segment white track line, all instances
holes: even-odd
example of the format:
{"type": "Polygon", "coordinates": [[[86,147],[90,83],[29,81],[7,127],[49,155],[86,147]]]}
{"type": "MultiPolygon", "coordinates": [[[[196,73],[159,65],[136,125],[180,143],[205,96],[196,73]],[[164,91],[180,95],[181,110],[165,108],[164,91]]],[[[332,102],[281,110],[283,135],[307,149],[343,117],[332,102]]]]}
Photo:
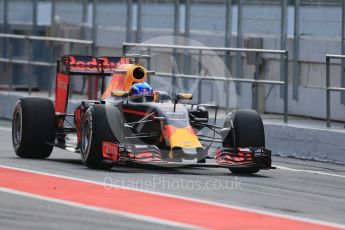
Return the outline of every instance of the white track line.
{"type": "Polygon", "coordinates": [[[0,130],[5,131],[11,132],[12,130],[12,128],[6,127],[0,127],[0,130]]]}
{"type": "MultiPolygon", "coordinates": [[[[251,208],[246,208],[238,206],[232,205],[223,204],[210,201],[201,200],[196,198],[183,197],[183,196],[168,194],[157,192],[138,189],[122,186],[108,185],[111,187],[118,189],[124,189],[136,191],[146,193],[163,196],[190,201],[211,205],[244,211],[257,213],[276,217],[283,218],[295,221],[300,221],[308,223],[320,225],[333,227],[345,229],[345,225],[324,221],[316,220],[308,218],[292,216],[293,215],[282,214],[251,208]]],[[[0,165],[0,167],[11,169],[28,172],[40,174],[50,176],[66,179],[83,182],[95,184],[104,186],[104,183],[83,179],[76,178],[54,174],[44,172],[25,169],[0,165]]]]}
{"type": "Polygon", "coordinates": [[[62,200],[39,195],[37,195],[25,192],[17,191],[12,189],[4,188],[0,187],[0,192],[3,192],[11,194],[23,196],[25,197],[37,199],[45,201],[52,202],[64,205],[72,206],[73,207],[85,209],[93,211],[101,212],[109,214],[113,214],[137,220],[163,225],[167,225],[167,226],[184,228],[191,229],[201,229],[201,227],[191,225],[162,219],[153,217],[136,214],[131,213],[122,211],[119,211],[111,209],[102,208],[94,206],[86,205],[80,203],[62,200]]]}
{"type": "Polygon", "coordinates": [[[345,175],[342,175],[330,173],[319,171],[309,170],[299,169],[295,169],[283,166],[274,165],[277,169],[288,170],[286,171],[300,172],[304,172],[308,173],[321,175],[328,176],[336,177],[345,178],[345,175]]]}

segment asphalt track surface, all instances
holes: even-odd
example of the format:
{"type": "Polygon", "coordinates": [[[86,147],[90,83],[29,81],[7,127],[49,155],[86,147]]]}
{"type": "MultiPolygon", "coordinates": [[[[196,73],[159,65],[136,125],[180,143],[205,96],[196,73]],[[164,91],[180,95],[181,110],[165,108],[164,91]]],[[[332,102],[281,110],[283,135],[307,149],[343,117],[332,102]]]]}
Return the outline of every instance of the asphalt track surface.
{"type": "MultiPolygon", "coordinates": [[[[228,170],[219,168],[198,168],[162,169],[146,167],[120,167],[114,168],[110,171],[99,171],[87,169],[82,165],[79,155],[62,150],[55,149],[51,157],[45,160],[35,160],[23,159],[16,157],[12,147],[10,123],[6,121],[0,121],[0,173],[2,167],[9,167],[13,169],[22,169],[102,183],[106,186],[119,186],[139,190],[143,190],[199,200],[217,204],[235,206],[260,212],[271,213],[320,223],[324,223],[344,228],[345,224],[345,169],[343,165],[276,157],[272,158],[277,170],[260,171],[258,175],[248,176],[234,176],[228,170]]],[[[0,229],[124,229],[151,229],[184,228],[189,226],[187,225],[166,222],[153,219],[138,218],[104,210],[73,206],[52,200],[32,196],[12,190],[4,189],[0,187],[0,229]]],[[[170,211],[162,209],[162,213],[170,211]]],[[[231,221],[231,215],[226,221],[231,221]]],[[[81,194],[88,191],[80,191],[81,194]]]]}

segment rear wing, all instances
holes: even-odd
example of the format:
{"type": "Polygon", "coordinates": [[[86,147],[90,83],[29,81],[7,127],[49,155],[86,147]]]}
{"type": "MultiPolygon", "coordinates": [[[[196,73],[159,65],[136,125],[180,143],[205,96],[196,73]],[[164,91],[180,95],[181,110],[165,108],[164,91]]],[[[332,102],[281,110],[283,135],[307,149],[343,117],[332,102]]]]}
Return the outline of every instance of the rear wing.
{"type": "Polygon", "coordinates": [[[70,76],[75,75],[83,75],[104,76],[111,76],[116,69],[118,65],[123,64],[131,64],[131,59],[129,58],[104,56],[100,57],[89,56],[73,55],[67,55],[63,56],[61,60],[58,60],[58,72],[64,73],[70,75],[70,76]]]}
{"type": "MultiPolygon", "coordinates": [[[[112,76],[118,66],[122,64],[131,64],[132,60],[131,58],[121,57],[111,57],[107,56],[97,57],[92,56],[72,55],[66,55],[57,61],[56,83],[55,96],[55,112],[62,113],[66,113],[68,101],[70,82],[70,76],[83,75],[98,77],[102,77],[102,93],[104,90],[104,84],[106,76],[112,76]]],[[[95,91],[99,90],[98,89],[98,81],[95,82],[95,91]]]]}

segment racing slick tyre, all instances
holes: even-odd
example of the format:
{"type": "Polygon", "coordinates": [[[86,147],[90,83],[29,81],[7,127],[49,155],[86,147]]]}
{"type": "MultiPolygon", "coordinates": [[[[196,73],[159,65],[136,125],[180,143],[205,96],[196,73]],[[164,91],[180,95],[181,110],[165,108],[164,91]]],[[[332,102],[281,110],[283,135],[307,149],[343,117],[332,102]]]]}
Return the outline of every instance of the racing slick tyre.
{"type": "MultiPolygon", "coordinates": [[[[230,127],[232,120],[233,127],[223,141],[223,145],[229,145],[233,147],[265,147],[265,137],[264,128],[262,120],[260,116],[256,111],[248,109],[238,109],[240,110],[235,110],[229,113],[226,118],[224,123],[224,127],[230,127]]],[[[256,173],[261,169],[258,167],[252,167],[250,168],[246,168],[230,169],[231,172],[235,174],[251,174],[256,173]]]]}
{"type": "Polygon", "coordinates": [[[55,129],[56,125],[55,116],[55,111],[54,106],[51,100],[44,98],[27,97],[19,99],[14,108],[12,124],[12,138],[13,146],[17,156],[25,158],[32,158],[41,159],[49,157],[53,149],[53,145],[55,137],[55,129]]]}
{"type": "Polygon", "coordinates": [[[102,153],[102,142],[104,141],[114,143],[118,143],[117,139],[121,137],[122,133],[122,117],[120,112],[117,108],[113,106],[101,105],[92,105],[86,112],[83,117],[81,127],[81,157],[83,164],[89,168],[93,169],[97,169],[110,170],[115,164],[109,160],[103,158],[102,153]]]}

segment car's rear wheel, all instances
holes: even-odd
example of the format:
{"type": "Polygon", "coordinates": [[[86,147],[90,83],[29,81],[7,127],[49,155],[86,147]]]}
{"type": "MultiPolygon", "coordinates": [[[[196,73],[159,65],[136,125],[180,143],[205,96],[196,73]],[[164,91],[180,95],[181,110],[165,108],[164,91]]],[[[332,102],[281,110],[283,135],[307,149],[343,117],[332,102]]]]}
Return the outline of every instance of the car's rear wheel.
{"type": "Polygon", "coordinates": [[[55,120],[55,111],[53,103],[49,99],[29,97],[28,98],[20,98],[14,108],[12,124],[12,138],[13,146],[17,156],[25,158],[45,158],[49,157],[53,149],[53,145],[55,137],[55,129],[56,125],[55,120]]]}
{"type": "MultiPolygon", "coordinates": [[[[238,109],[240,110],[235,110],[229,113],[226,118],[224,124],[224,128],[229,128],[232,122],[233,126],[227,136],[223,140],[223,146],[240,147],[265,147],[265,137],[264,128],[262,120],[260,116],[256,111],[248,109],[238,109]]],[[[252,167],[250,168],[244,168],[230,169],[231,172],[235,174],[251,174],[256,173],[261,169],[258,167],[252,167]]]]}
{"type": "Polygon", "coordinates": [[[122,119],[121,115],[118,109],[112,106],[100,105],[93,105],[88,109],[84,115],[82,120],[81,131],[81,157],[83,164],[90,168],[95,169],[101,169],[108,170],[113,167],[114,163],[108,160],[103,158],[102,153],[102,142],[107,141],[105,142],[117,143],[120,137],[122,129],[121,123],[122,119]]]}

